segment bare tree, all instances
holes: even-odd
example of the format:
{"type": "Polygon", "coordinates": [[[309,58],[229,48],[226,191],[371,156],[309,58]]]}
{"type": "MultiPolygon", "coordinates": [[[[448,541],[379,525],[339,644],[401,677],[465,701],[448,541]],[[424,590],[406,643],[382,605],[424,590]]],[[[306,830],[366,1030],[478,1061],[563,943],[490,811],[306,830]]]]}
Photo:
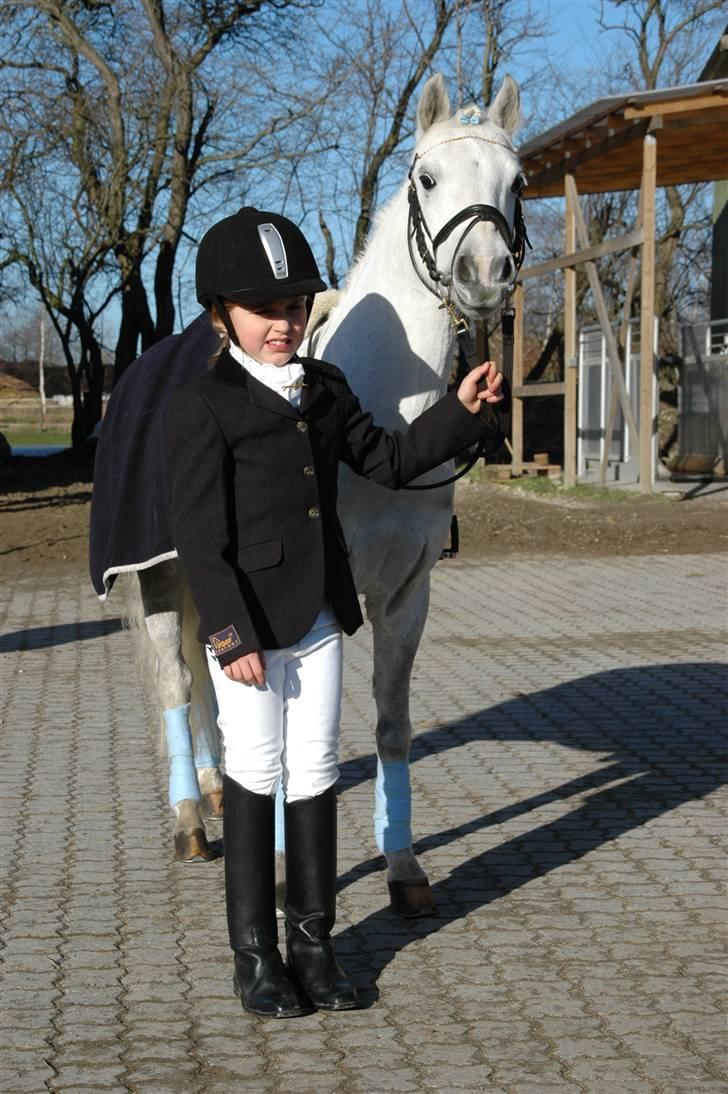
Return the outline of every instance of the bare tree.
{"type": "MultiPolygon", "coordinates": [[[[537,129],[552,124],[590,101],[609,95],[694,82],[724,23],[722,0],[615,0],[611,4],[602,3],[599,22],[604,32],[593,44],[594,62],[587,70],[575,70],[561,58],[548,66],[551,90],[548,100],[549,115],[539,114],[537,129]]],[[[678,321],[706,299],[705,272],[709,268],[708,189],[705,185],[662,188],[657,194],[656,305],[663,349],[675,347],[678,321]]],[[[637,215],[638,195],[632,192],[587,195],[582,201],[592,243],[631,229],[637,215]]],[[[527,205],[529,232],[535,248],[534,259],[549,258],[562,251],[562,214],[555,215],[553,202],[534,202],[527,205]]],[[[562,277],[550,277],[538,285],[529,282],[527,320],[533,333],[544,333],[544,324],[561,314],[562,277]]],[[[629,254],[619,254],[600,259],[600,276],[610,314],[616,319],[624,304],[629,254]]],[[[596,320],[585,271],[577,268],[577,297],[580,316],[585,323],[596,320]]],[[[639,288],[632,300],[632,315],[639,314],[639,288]]]]}
{"type": "MultiPolygon", "coordinates": [[[[339,95],[331,97],[324,110],[323,123],[336,149],[332,154],[320,158],[307,184],[302,185],[300,199],[304,207],[319,210],[328,230],[349,264],[364,247],[376,208],[388,197],[401,179],[414,129],[417,96],[428,76],[440,70],[453,87],[459,89],[458,100],[467,97],[488,105],[494,81],[503,76],[505,63],[527,49],[545,31],[530,5],[512,0],[403,0],[395,5],[377,0],[359,0],[344,26],[331,26],[326,5],[317,23],[317,35],[326,46],[325,56],[331,59],[342,79],[339,95]],[[475,81],[465,82],[464,73],[476,73],[475,81]],[[326,199],[323,208],[319,197],[325,188],[326,199]]],[[[330,265],[332,251],[327,251],[330,265]]]]}
{"type": "Polygon", "coordinates": [[[261,81],[260,55],[268,49],[279,22],[307,6],[307,0],[228,0],[211,5],[205,0],[117,0],[113,5],[97,0],[28,0],[22,6],[2,1],[0,9],[10,29],[1,63],[3,116],[0,133],[4,162],[1,266],[20,263],[47,310],[62,340],[76,401],[76,441],[86,436],[100,416],[102,372],[98,320],[111,299],[118,296],[121,316],[116,352],[117,377],[142,349],[173,331],[174,266],[193,199],[202,200],[207,188],[224,182],[244,163],[251,176],[280,154],[279,135],[312,110],[312,100],[303,77],[272,94],[270,66],[267,87],[261,81]]]}
{"type": "MultiPolygon", "coordinates": [[[[724,20],[725,7],[720,0],[614,0],[614,13],[623,17],[615,22],[608,21],[603,2],[600,23],[604,30],[617,33],[632,46],[630,50],[620,47],[619,60],[613,67],[627,87],[649,90],[695,80],[724,20]]],[[[706,185],[667,186],[662,189],[658,209],[658,230],[655,277],[655,311],[661,322],[663,343],[675,346],[678,321],[696,301],[696,293],[704,288],[693,274],[701,267],[700,254],[707,261],[709,241],[706,229],[706,185]]],[[[603,199],[593,201],[592,222],[597,208],[605,203],[603,199]]],[[[620,294],[615,284],[612,300],[619,300],[620,294]]],[[[639,307],[639,293],[634,304],[639,307]]]]}

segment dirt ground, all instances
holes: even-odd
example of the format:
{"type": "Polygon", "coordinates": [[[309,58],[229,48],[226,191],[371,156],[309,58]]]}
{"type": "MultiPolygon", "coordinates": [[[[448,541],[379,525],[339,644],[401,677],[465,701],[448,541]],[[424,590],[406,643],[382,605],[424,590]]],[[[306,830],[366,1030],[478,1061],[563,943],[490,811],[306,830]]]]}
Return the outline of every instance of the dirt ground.
{"type": "MultiPolygon", "coordinates": [[[[465,481],[457,484],[456,507],[460,530],[460,558],[464,560],[501,559],[518,554],[589,556],[622,556],[664,553],[683,554],[715,552],[728,549],[728,484],[683,483],[673,489],[682,491],[680,498],[646,497],[634,492],[618,499],[586,498],[556,494],[547,497],[520,490],[511,485],[465,481]]],[[[20,570],[52,564],[77,568],[86,565],[88,524],[92,484],[91,464],[71,464],[67,454],[42,458],[15,458],[0,474],[0,556],[3,574],[7,579],[20,570]]]]}

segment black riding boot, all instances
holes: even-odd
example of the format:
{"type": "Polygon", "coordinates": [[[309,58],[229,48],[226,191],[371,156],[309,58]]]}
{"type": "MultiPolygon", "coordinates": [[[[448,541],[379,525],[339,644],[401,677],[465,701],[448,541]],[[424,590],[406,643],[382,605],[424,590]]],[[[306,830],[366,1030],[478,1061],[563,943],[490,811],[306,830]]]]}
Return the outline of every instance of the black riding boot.
{"type": "Polygon", "coordinates": [[[331,931],[335,923],[336,875],[336,789],[332,787],[322,794],[312,798],[285,804],[286,876],[286,933],[288,966],[315,1007],[330,1010],[352,1009],[359,1005],[357,992],[337,962],[331,938],[331,931]]]}
{"type": "Polygon", "coordinates": [[[230,943],[235,955],[234,989],[240,998],[244,1009],[260,1016],[278,1018],[294,1017],[311,1013],[312,1008],[284,967],[278,947],[275,907],[274,850],[274,798],[249,792],[228,776],[224,776],[224,814],[223,829],[227,915],[230,943]]]}

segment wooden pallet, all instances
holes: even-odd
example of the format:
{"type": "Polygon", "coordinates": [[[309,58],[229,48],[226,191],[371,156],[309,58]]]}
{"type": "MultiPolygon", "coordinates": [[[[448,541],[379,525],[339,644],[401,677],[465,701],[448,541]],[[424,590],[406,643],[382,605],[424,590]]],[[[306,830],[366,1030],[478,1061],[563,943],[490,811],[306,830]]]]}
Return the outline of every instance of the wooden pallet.
{"type": "Polygon", "coordinates": [[[531,475],[542,476],[553,478],[561,475],[562,471],[561,465],[546,463],[542,463],[533,461],[518,464],[504,465],[498,470],[503,472],[503,478],[509,478],[520,477],[524,475],[531,475]]]}

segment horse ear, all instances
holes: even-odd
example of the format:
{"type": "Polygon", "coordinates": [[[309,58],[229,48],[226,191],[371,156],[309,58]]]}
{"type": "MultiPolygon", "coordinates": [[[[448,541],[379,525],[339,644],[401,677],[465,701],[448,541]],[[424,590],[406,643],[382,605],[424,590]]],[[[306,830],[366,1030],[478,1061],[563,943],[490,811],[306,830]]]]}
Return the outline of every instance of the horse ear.
{"type": "Polygon", "coordinates": [[[521,122],[520,107],[520,92],[517,84],[510,76],[506,75],[495,99],[488,111],[488,119],[505,131],[509,136],[513,136],[521,122]]]}
{"type": "Polygon", "coordinates": [[[450,117],[450,102],[443,74],[437,73],[429,79],[425,85],[420,98],[417,111],[417,132],[416,137],[418,141],[431,126],[450,117]]]}

